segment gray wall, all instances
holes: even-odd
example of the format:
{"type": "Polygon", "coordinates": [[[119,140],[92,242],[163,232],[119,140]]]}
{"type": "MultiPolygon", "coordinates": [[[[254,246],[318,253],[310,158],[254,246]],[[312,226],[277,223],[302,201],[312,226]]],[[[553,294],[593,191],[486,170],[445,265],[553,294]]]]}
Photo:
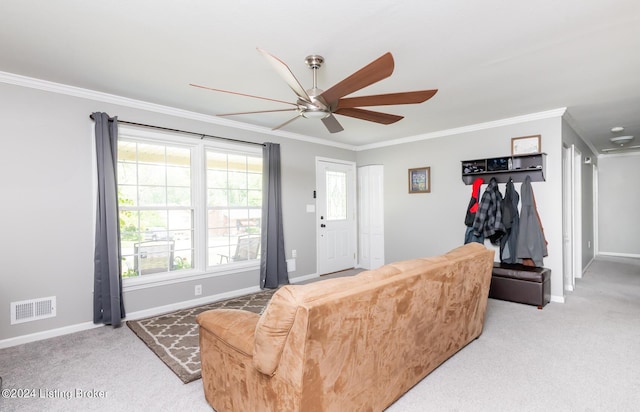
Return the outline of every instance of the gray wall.
{"type": "MultiPolygon", "coordinates": [[[[532,182],[534,193],[548,244],[549,256],[544,259],[545,266],[552,269],[551,292],[555,300],[563,301],[562,256],[562,218],[561,117],[539,120],[440,137],[399,145],[359,151],[357,159],[358,165],[383,164],[385,173],[384,181],[385,193],[385,258],[387,262],[439,254],[463,244],[465,230],[464,219],[472,188],[461,181],[461,161],[510,155],[512,137],[541,134],[542,151],[547,153],[546,182],[532,182]],[[408,168],[431,166],[431,194],[407,194],[408,168]]],[[[504,194],[505,185],[500,183],[500,190],[504,194]]],[[[516,183],[516,190],[520,191],[520,183],[516,183]]]]}
{"type": "MultiPolygon", "coordinates": [[[[312,195],[315,184],[315,156],[355,161],[356,153],[350,150],[222,126],[131,107],[25,87],[0,83],[0,174],[2,178],[0,210],[0,272],[0,340],[63,328],[89,327],[92,319],[94,202],[92,133],[93,125],[89,113],[103,111],[124,120],[258,142],[271,141],[281,144],[283,187],[284,229],[288,259],[292,249],[298,250],[297,269],[290,277],[313,275],[316,271],[314,214],[306,213],[306,205],[313,202],[312,195]],[[10,302],[51,296],[57,296],[57,317],[14,325],[10,325],[10,302]]],[[[127,289],[124,296],[127,313],[194,300],[194,284],[203,284],[203,297],[259,286],[259,278],[257,270],[223,276],[210,276],[195,280],[148,288],[127,289]]]]}
{"type": "Polygon", "coordinates": [[[582,263],[583,271],[595,256],[595,223],[594,186],[594,169],[598,164],[598,159],[591,149],[578,135],[568,122],[563,121],[562,130],[562,135],[563,143],[567,148],[574,144],[581,153],[582,161],[581,160],[582,224],[582,263]],[[586,157],[591,158],[591,163],[587,164],[584,162],[586,157]]]}
{"type": "Polygon", "coordinates": [[[640,153],[630,154],[606,155],[599,157],[598,162],[598,219],[599,253],[640,258],[640,239],[639,235],[640,221],[639,207],[640,203],[640,192],[637,181],[640,176],[640,153]]]}
{"type": "MultiPolygon", "coordinates": [[[[140,104],[108,98],[99,101],[93,96],[71,95],[2,83],[0,87],[0,169],[3,199],[0,203],[0,257],[3,263],[0,270],[0,343],[23,337],[78,330],[91,326],[92,315],[94,199],[92,133],[93,123],[88,116],[95,111],[102,111],[126,120],[258,142],[271,141],[281,143],[283,166],[283,201],[287,258],[291,258],[291,249],[297,249],[296,271],[289,274],[293,279],[316,275],[315,214],[306,212],[306,205],[314,203],[312,196],[315,185],[315,156],[355,161],[360,165],[381,164],[385,165],[385,252],[387,261],[440,254],[462,244],[464,232],[464,212],[469,199],[471,186],[464,185],[460,177],[462,160],[509,155],[511,137],[542,134],[542,151],[547,153],[547,181],[532,183],[550,249],[544,265],[552,269],[552,294],[555,300],[563,300],[562,269],[562,175],[561,162],[563,133],[574,139],[559,116],[488,128],[391,146],[356,151],[296,139],[217,125],[205,120],[189,119],[140,104]],[[9,302],[48,296],[57,296],[57,317],[15,325],[9,325],[9,302]],[[431,194],[407,194],[407,168],[431,166],[431,194]]],[[[192,301],[195,284],[202,284],[204,298],[259,286],[257,269],[235,274],[202,277],[189,281],[143,288],[125,288],[126,311],[139,313],[192,301]]]]}

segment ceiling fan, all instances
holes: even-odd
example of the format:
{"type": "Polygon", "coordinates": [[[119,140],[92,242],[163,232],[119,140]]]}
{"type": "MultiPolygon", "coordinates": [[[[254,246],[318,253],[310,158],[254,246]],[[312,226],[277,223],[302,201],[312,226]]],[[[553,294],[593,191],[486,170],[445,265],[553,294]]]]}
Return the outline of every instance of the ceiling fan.
{"type": "Polygon", "coordinates": [[[317,55],[311,55],[306,57],[305,61],[308,67],[313,70],[313,88],[305,90],[284,62],[264,50],[257,48],[266,58],[276,71],[282,77],[299,99],[294,103],[258,96],[213,88],[194,84],[189,85],[204,89],[266,100],[289,105],[293,108],[220,114],[217,116],[225,116],[286,111],[297,111],[296,116],[272,129],[276,130],[281,128],[301,117],[321,120],[330,133],[337,133],[344,129],[333,114],[346,116],[382,124],[391,124],[400,120],[404,117],[360,108],[362,107],[421,103],[436,95],[437,89],[374,95],[344,98],[348,95],[388,77],[392,74],[394,67],[394,61],[392,55],[388,52],[325,91],[317,88],[317,70],[323,65],[324,57],[317,55]]]}

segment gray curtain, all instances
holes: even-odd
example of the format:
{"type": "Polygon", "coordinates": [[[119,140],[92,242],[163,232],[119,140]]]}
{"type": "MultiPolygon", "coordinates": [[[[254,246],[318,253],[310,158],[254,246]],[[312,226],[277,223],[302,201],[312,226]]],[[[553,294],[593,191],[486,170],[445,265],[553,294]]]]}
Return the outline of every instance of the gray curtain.
{"type": "Polygon", "coordinates": [[[111,118],[105,113],[95,113],[91,115],[95,122],[95,137],[97,161],[97,176],[98,184],[94,262],[94,323],[110,324],[118,328],[121,324],[121,319],[125,317],[124,303],[122,297],[122,289],[119,220],[116,173],[117,151],[117,117],[111,118]]]}
{"type": "Polygon", "coordinates": [[[281,201],[281,181],[280,148],[279,144],[265,143],[263,147],[263,202],[261,228],[261,268],[260,272],[261,280],[261,288],[276,288],[281,285],[289,283],[285,256],[281,201]]]}

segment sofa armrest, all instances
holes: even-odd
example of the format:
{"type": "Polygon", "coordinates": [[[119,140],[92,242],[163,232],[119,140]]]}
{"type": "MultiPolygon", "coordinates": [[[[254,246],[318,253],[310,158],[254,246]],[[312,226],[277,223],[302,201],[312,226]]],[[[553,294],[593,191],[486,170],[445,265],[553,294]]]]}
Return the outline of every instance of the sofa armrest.
{"type": "Polygon", "coordinates": [[[256,326],[259,319],[260,315],[248,311],[236,309],[212,309],[199,314],[196,318],[201,328],[206,330],[215,336],[221,341],[238,351],[250,357],[253,356],[256,326]]]}

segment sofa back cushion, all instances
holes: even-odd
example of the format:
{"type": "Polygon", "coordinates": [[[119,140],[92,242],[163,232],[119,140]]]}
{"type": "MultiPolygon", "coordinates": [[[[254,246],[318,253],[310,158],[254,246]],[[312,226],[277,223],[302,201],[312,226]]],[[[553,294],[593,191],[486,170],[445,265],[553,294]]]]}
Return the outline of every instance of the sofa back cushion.
{"type": "Polygon", "coordinates": [[[355,276],[334,278],[303,285],[290,285],[281,287],[273,296],[257,324],[255,334],[255,342],[253,354],[253,363],[257,370],[269,376],[273,375],[278,367],[284,348],[297,316],[301,316],[301,311],[308,317],[308,309],[328,300],[348,298],[364,293],[369,294],[377,288],[389,286],[398,275],[404,277],[422,274],[427,272],[436,273],[441,271],[437,268],[449,266],[452,262],[472,254],[487,250],[483,245],[477,244],[473,245],[469,244],[453,250],[447,254],[440,256],[410,260],[392,263],[375,270],[363,272],[355,276]]]}
{"type": "Polygon", "coordinates": [[[253,357],[254,366],[262,373],[269,375],[275,373],[287,339],[292,327],[301,304],[310,303],[325,296],[351,290],[356,286],[366,284],[400,274],[400,270],[390,265],[386,265],[375,270],[365,271],[354,276],[333,278],[303,285],[289,285],[281,287],[273,296],[258,322],[256,327],[253,357]]]}

